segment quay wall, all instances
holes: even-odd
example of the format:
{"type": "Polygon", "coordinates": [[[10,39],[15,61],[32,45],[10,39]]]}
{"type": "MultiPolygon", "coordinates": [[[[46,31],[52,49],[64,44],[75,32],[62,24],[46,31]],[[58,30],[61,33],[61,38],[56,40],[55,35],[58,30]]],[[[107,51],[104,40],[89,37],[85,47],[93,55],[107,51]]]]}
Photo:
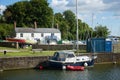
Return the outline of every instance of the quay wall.
{"type": "MultiPolygon", "coordinates": [[[[3,57],[5,58],[0,58],[0,71],[5,70],[21,69],[35,68],[35,67],[40,65],[40,63],[42,63],[48,60],[50,56],[38,56],[34,57],[11,57],[7,58],[3,57]]],[[[98,63],[113,63],[114,62],[119,63],[120,61],[120,53],[101,53],[97,54],[94,54],[98,57],[97,58],[95,61],[96,65],[98,63]]],[[[84,55],[91,55],[89,54],[81,54],[84,55]]]]}
{"type": "MultiPolygon", "coordinates": [[[[70,44],[59,44],[55,45],[41,44],[32,44],[32,50],[33,49],[40,49],[38,48],[45,50],[71,50],[76,48],[76,45],[70,44]]],[[[31,45],[31,44],[27,44],[15,42],[0,42],[0,47],[4,47],[15,48],[23,48],[23,45],[31,45]]],[[[77,45],[79,46],[79,50],[86,50],[86,45],[77,45]]]]}
{"type": "MultiPolygon", "coordinates": [[[[62,44],[52,45],[48,45],[42,44],[44,45],[40,44],[40,45],[33,44],[32,47],[32,49],[39,49],[40,48],[44,50],[69,50],[76,49],[76,45],[70,44],[62,44]]],[[[86,45],[77,45],[79,46],[79,50],[86,50],[86,45]]]]}
{"type": "Polygon", "coordinates": [[[41,63],[48,60],[49,56],[37,56],[35,57],[14,57],[4,58],[0,58],[0,70],[6,70],[19,69],[24,69],[35,68],[36,67],[41,63]]]}

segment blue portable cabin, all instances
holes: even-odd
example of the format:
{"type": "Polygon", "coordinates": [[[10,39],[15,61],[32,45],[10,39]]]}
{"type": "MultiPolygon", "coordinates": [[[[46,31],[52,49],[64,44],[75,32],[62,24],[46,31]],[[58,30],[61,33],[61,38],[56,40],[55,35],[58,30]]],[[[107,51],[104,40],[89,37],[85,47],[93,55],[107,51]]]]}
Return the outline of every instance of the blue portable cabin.
{"type": "Polygon", "coordinates": [[[105,44],[105,52],[112,52],[112,41],[106,41],[105,44]]]}
{"type": "Polygon", "coordinates": [[[87,42],[87,52],[95,52],[99,53],[106,52],[112,52],[112,41],[106,41],[106,39],[104,38],[90,38],[92,39],[88,39],[87,42]]]}

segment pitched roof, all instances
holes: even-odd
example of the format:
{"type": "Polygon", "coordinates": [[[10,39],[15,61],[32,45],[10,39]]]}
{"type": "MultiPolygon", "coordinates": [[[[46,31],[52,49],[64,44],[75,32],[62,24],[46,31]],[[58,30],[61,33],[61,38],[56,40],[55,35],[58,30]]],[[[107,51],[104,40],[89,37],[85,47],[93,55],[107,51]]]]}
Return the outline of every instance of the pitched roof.
{"type": "Polygon", "coordinates": [[[60,33],[60,30],[55,28],[15,28],[15,32],[20,33],[60,33]]]}

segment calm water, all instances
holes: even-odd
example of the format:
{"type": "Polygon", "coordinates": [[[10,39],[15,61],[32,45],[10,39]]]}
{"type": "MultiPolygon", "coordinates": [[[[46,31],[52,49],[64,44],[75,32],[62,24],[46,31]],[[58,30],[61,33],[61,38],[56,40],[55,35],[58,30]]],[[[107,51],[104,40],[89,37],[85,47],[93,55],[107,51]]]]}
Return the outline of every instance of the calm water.
{"type": "Polygon", "coordinates": [[[108,64],[98,64],[100,65],[95,65],[93,68],[85,69],[85,71],[73,71],[57,70],[32,70],[34,69],[26,70],[18,70],[6,71],[0,72],[0,80],[120,80],[120,63],[119,65],[117,64],[118,65],[108,64]]]}

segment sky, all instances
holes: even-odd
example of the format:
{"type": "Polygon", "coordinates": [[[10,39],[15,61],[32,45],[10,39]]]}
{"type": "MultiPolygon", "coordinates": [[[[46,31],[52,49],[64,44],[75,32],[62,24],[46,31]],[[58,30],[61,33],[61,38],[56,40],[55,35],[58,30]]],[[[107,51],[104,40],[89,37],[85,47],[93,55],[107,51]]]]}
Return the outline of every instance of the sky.
{"type": "MultiPolygon", "coordinates": [[[[78,18],[82,20],[82,21],[87,23],[88,25],[92,26],[93,30],[96,26],[100,25],[104,26],[108,26],[107,27],[111,32],[110,36],[111,35],[116,36],[120,36],[120,0],[52,0],[48,0],[49,5],[54,11],[54,13],[58,13],[58,12],[62,13],[66,10],[70,10],[74,12],[76,15],[76,1],[77,1],[78,9],[77,7],[78,14],[78,18]]],[[[23,0],[0,0],[0,7],[1,11],[0,13],[5,10],[7,5],[11,5],[15,3],[16,2],[21,1],[23,0]]]]}

